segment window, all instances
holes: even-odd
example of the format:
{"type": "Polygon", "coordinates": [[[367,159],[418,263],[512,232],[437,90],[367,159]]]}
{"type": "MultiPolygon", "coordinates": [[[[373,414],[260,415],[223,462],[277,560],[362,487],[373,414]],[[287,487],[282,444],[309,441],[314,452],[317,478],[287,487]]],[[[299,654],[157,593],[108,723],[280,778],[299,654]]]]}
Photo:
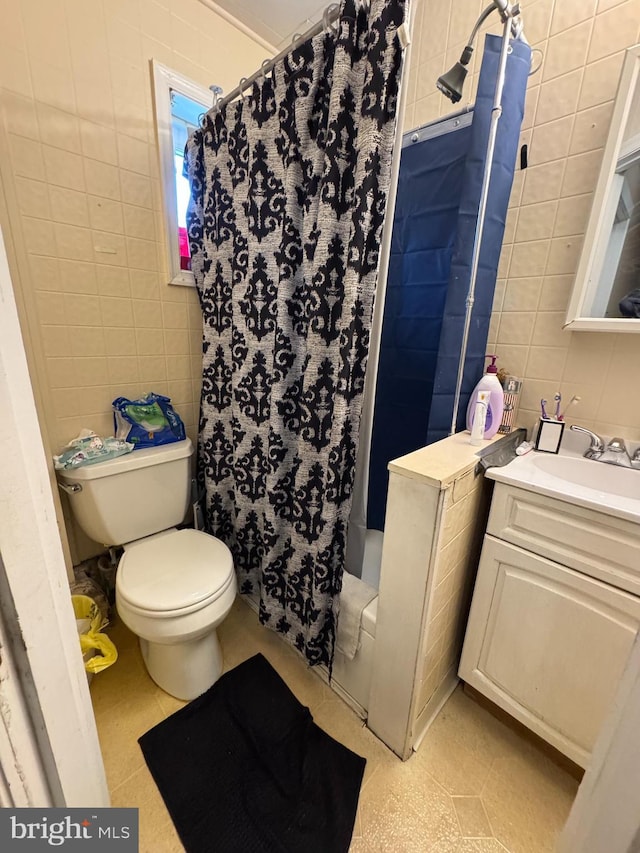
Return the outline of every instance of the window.
{"type": "Polygon", "coordinates": [[[186,227],[186,212],[190,193],[188,181],[183,176],[184,149],[190,132],[198,126],[200,116],[211,107],[211,94],[187,78],[153,60],[152,64],[155,104],[156,128],[159,151],[164,210],[165,238],[168,254],[169,284],[194,286],[194,279],[190,269],[190,258],[186,227]]]}

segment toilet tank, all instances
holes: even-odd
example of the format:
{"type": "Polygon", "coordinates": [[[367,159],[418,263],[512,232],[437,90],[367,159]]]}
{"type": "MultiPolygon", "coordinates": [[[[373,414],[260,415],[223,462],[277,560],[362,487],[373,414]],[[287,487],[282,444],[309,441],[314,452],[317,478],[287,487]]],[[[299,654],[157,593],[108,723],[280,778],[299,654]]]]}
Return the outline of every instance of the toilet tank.
{"type": "Polygon", "coordinates": [[[92,465],[55,472],[63,486],[70,486],[74,491],[67,490],[73,514],[83,531],[93,540],[106,546],[121,545],[170,528],[183,521],[190,502],[190,460],[194,447],[189,439],[157,447],[137,450],[120,457],[92,465]]]}

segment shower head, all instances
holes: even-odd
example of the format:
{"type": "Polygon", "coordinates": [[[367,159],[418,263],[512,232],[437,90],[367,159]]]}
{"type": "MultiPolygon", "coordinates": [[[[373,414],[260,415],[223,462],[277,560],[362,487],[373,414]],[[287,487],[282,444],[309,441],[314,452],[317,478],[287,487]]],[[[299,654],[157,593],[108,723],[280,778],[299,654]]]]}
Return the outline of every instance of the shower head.
{"type": "Polygon", "coordinates": [[[496,9],[504,21],[510,17],[513,36],[522,38],[522,25],[519,19],[519,7],[517,3],[511,4],[506,0],[494,0],[482,11],[473,28],[459,61],[448,71],[437,79],[437,88],[455,104],[461,99],[463,86],[467,71],[466,67],[470,61],[473,51],[473,43],[479,29],[484,22],[496,9]],[[519,23],[514,22],[513,18],[518,18],[519,23]]]}
{"type": "Polygon", "coordinates": [[[471,45],[467,45],[464,49],[459,61],[448,71],[439,77],[437,81],[437,88],[455,104],[461,99],[463,86],[467,73],[467,66],[473,53],[473,49],[471,45]]]}

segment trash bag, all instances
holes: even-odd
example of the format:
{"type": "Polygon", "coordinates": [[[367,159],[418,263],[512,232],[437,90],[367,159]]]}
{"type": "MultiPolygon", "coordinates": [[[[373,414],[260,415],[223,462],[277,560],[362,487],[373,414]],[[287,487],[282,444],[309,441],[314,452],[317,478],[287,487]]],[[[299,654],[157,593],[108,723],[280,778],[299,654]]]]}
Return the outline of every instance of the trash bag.
{"type": "Polygon", "coordinates": [[[84,663],[85,670],[91,674],[97,673],[111,666],[117,659],[117,650],[110,638],[100,630],[108,624],[94,600],[84,595],[71,595],[84,663]]]}

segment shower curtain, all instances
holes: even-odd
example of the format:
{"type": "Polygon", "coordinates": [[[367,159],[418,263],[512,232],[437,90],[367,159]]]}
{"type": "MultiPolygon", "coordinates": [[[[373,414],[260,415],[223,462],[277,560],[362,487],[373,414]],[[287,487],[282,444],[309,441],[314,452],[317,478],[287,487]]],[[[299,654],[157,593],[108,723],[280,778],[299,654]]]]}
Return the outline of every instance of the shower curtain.
{"type": "MultiPolygon", "coordinates": [[[[413,133],[406,133],[401,160],[381,341],[368,476],[368,497],[356,497],[356,506],[366,506],[366,529],[384,530],[389,461],[448,436],[450,430],[475,231],[502,37],[487,33],[474,112],[423,130],[424,138],[412,143],[413,133]]],[[[519,142],[531,53],[530,47],[520,40],[511,40],[495,148],[466,359],[457,430],[465,429],[466,405],[470,394],[482,374],[496,278],[519,142]]],[[[350,546],[350,570],[359,575],[363,551],[350,546]]],[[[365,520],[363,511],[350,525],[350,530],[365,520]]]]}
{"type": "Polygon", "coordinates": [[[294,50],[254,86],[250,95],[210,116],[188,143],[184,165],[193,191],[187,222],[193,269],[203,314],[203,373],[198,462],[200,479],[205,488],[207,530],[225,541],[232,550],[241,593],[259,598],[260,621],[280,632],[313,663],[331,665],[356,451],[381,233],[388,190],[402,54],[397,29],[404,20],[405,0],[342,1],[337,31],[324,32],[294,50]]]}

